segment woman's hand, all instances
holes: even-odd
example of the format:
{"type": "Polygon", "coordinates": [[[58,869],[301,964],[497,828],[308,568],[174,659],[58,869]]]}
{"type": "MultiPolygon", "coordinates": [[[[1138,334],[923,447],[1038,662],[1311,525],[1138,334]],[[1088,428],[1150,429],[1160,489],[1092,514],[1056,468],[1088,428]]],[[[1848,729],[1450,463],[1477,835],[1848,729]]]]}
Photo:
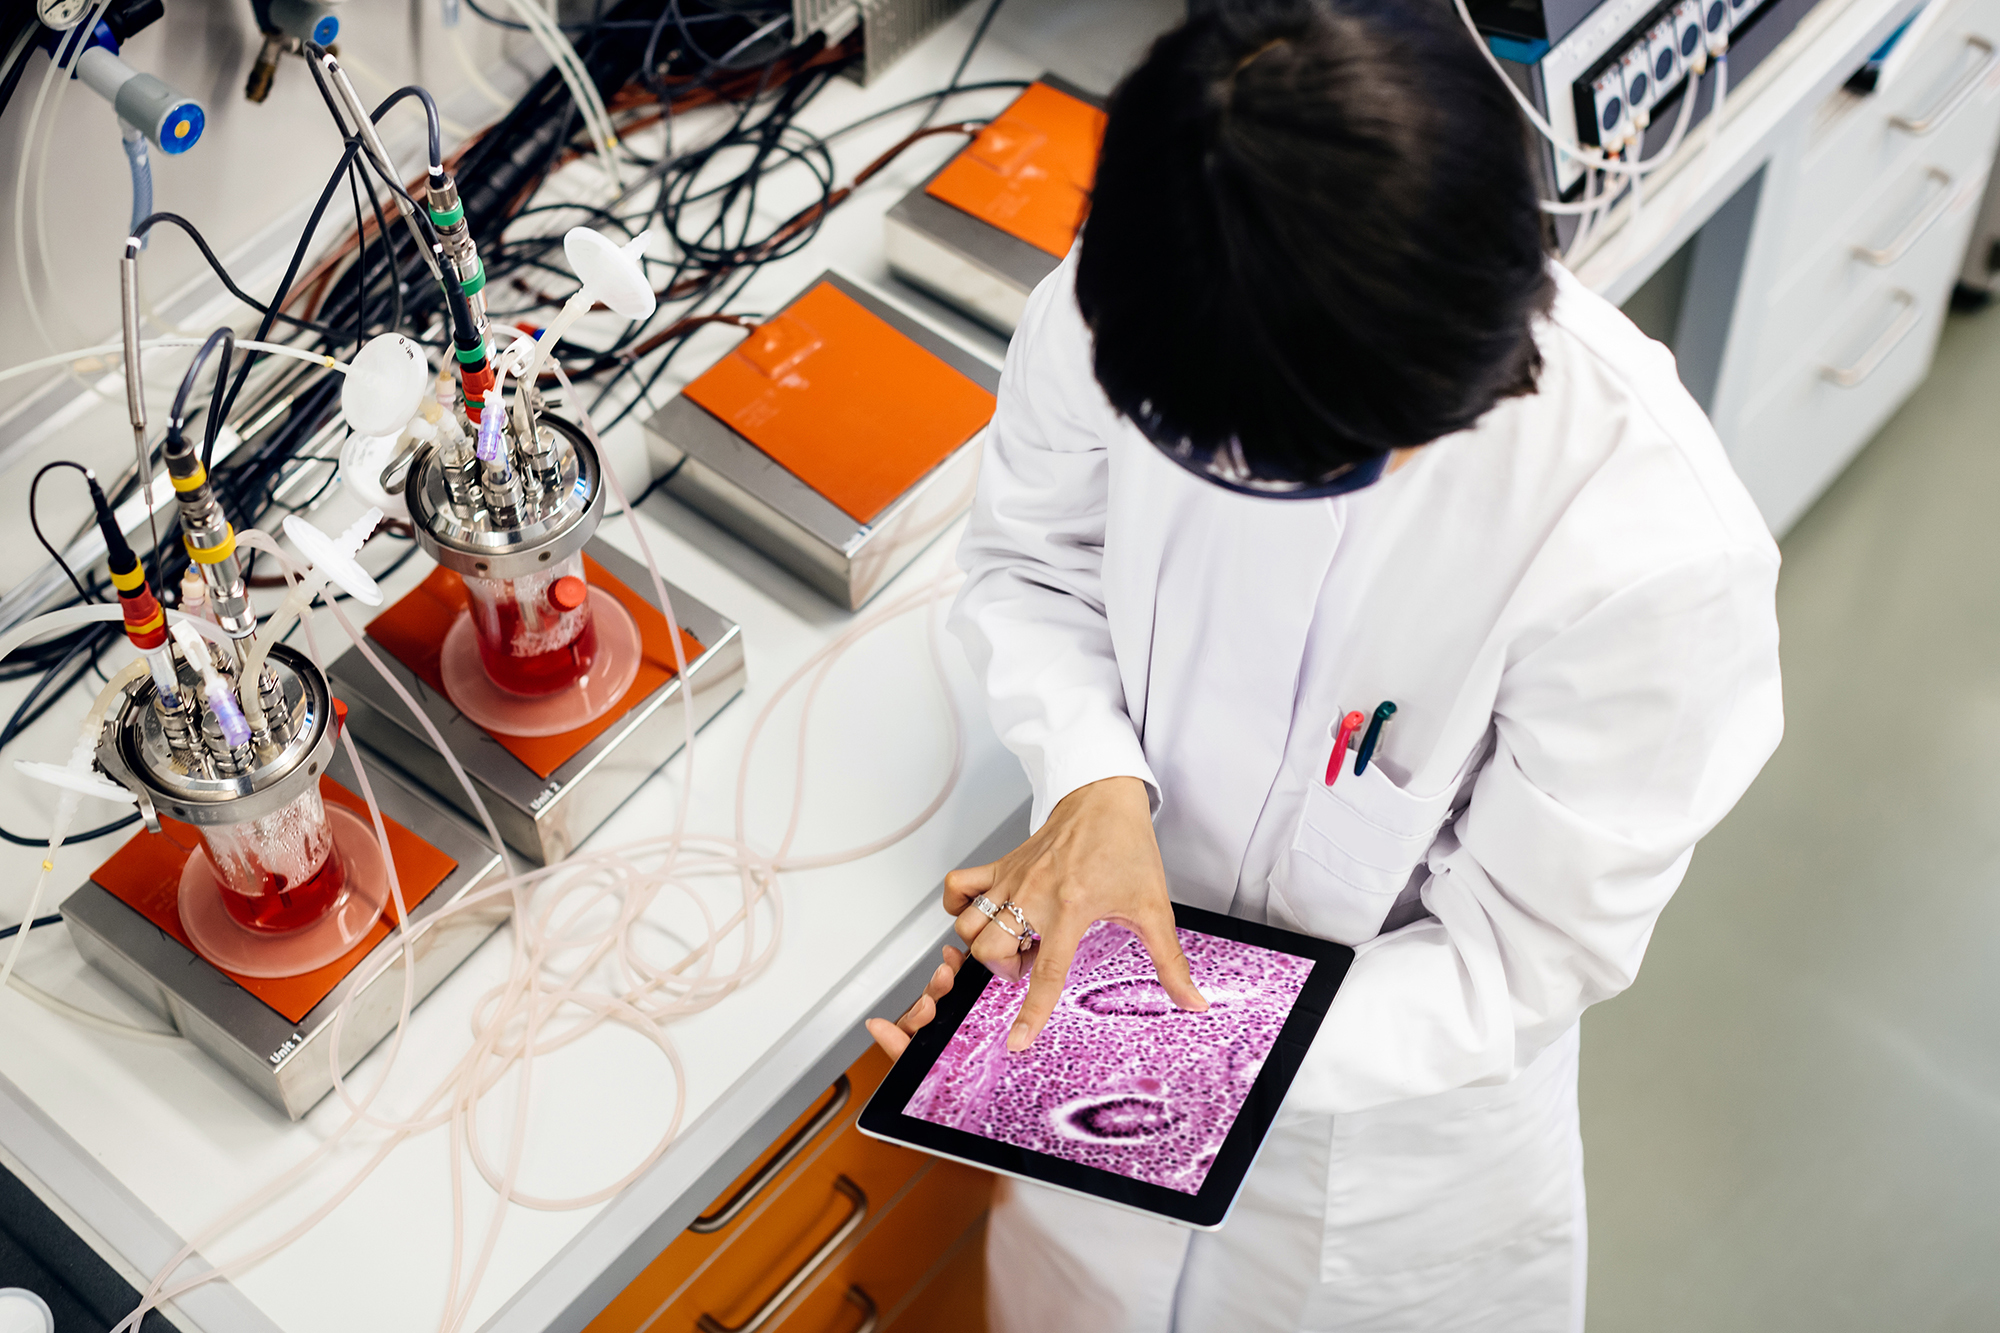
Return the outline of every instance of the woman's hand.
{"type": "Polygon", "coordinates": [[[877,1043],[893,1060],[899,1058],[917,1031],[936,1016],[936,1002],[951,990],[958,970],[966,956],[963,951],[947,946],[943,950],[944,961],[935,971],[923,994],[894,1024],[879,1018],[868,1019],[865,1026],[877,1043]]]}
{"type": "MultiPolygon", "coordinates": [[[[996,863],[951,872],[945,879],[944,907],[957,915],[956,931],[976,958],[998,974],[1017,979],[1027,971],[1030,989],[1007,1040],[1008,1051],[1027,1050],[1048,1020],[1064,988],[1074,954],[1084,932],[1099,920],[1112,919],[1132,929],[1146,946],[1164,990],[1182,1010],[1201,1011],[1209,1007],[1193,981],[1178,939],[1145,784],[1134,777],[1113,777],[1090,784],[1067,795],[1033,836],[996,863]],[[1009,931],[1020,928],[1010,912],[1001,913],[1004,929],[970,904],[982,893],[994,904],[1013,902],[1041,936],[1040,944],[1023,953],[1009,931]]],[[[942,989],[927,992],[904,1018],[920,1026],[935,1014],[935,999],[949,989],[949,978],[942,989]]]]}

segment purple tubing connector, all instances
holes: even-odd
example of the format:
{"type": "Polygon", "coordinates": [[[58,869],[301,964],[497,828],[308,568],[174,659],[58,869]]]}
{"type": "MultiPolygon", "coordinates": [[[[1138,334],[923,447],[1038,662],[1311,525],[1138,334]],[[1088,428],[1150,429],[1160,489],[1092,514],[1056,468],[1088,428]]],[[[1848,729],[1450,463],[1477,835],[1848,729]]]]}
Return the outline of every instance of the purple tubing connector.
{"type": "Polygon", "coordinates": [[[216,677],[205,686],[204,694],[217,720],[224,740],[233,749],[249,742],[251,733],[234,693],[226,680],[216,677]]]}
{"type": "Polygon", "coordinates": [[[476,456],[483,464],[505,464],[506,456],[501,441],[501,436],[505,415],[498,391],[488,393],[485,397],[475,445],[476,456]]]}

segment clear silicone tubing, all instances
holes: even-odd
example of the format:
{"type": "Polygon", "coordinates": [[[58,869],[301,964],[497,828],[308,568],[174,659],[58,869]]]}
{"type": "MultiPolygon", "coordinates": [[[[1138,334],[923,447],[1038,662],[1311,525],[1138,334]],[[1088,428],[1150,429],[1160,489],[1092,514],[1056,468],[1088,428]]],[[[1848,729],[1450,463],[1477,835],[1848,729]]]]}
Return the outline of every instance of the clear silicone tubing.
{"type": "MultiPolygon", "coordinates": [[[[1564,141],[1507,75],[1488,46],[1464,0],[1453,0],[1455,9],[1479,51],[1510,94],[1529,125],[1559,154],[1583,165],[1617,175],[1642,176],[1663,166],[1670,154],[1663,152],[1643,161],[1624,161],[1607,157],[1599,150],[1564,141]]],[[[1580,211],[1578,205],[1542,200],[1542,211],[1555,213],[1580,211]]],[[[1719,126],[1719,117],[1711,117],[1711,124],[1719,126]]],[[[1691,105],[1692,97],[1684,99],[1691,105]]]]}
{"type": "MultiPolygon", "coordinates": [[[[20,159],[14,192],[14,233],[16,265],[21,284],[21,295],[31,323],[46,346],[56,346],[44,322],[34,292],[27,256],[26,208],[29,169],[36,160],[37,131],[41,124],[46,102],[52,90],[56,93],[56,105],[49,108],[51,133],[54,127],[55,112],[68,88],[69,79],[65,78],[81,54],[84,45],[79,41],[76,51],[69,56],[67,65],[52,59],[40,86],[21,140],[20,159]]],[[[79,25],[84,33],[91,32],[111,0],[99,0],[88,8],[79,25]]],[[[46,160],[48,134],[41,138],[41,160],[46,160]]],[[[38,207],[37,221],[42,213],[38,207]]]]}
{"type": "MultiPolygon", "coordinates": [[[[299,1224],[267,1243],[219,1268],[194,1276],[170,1289],[149,1291],[147,1308],[166,1300],[171,1300],[177,1295],[216,1276],[223,1276],[236,1272],[290,1243],[309,1230],[318,1220],[338,1206],[388,1154],[394,1146],[407,1136],[408,1131],[392,1134],[387,1142],[331,1197],[299,1224]]],[[[325,1154],[317,1150],[310,1158],[264,1191],[248,1203],[259,1207],[271,1197],[289,1187],[291,1180],[325,1154]]],[[[600,1199],[623,1188],[657,1158],[659,1149],[648,1155],[648,1159],[623,1178],[588,1196],[593,1199],[600,1199]]],[[[493,1050],[495,1044],[490,1040],[480,1048],[470,1052],[457,1068],[469,1069],[493,1050]]],[[[490,1077],[474,1079],[470,1095],[476,1095],[491,1087],[504,1072],[504,1065],[494,1070],[490,1077]]],[[[572,862],[544,868],[519,878],[529,880],[542,878],[564,869],[583,869],[572,862]]],[[[450,1079],[436,1088],[419,1113],[419,1117],[429,1112],[450,1088],[450,1079]]],[[[558,1042],[543,1042],[536,1048],[545,1051],[580,1036],[587,1027],[578,1027],[563,1034],[558,1042]]],[[[509,883],[493,886],[479,892],[482,898],[517,888],[517,884],[509,883]]],[[[577,860],[600,861],[623,860],[622,852],[612,851],[577,860]]],[[[504,1179],[497,1183],[501,1203],[514,1201],[513,1192],[504,1179]]],[[[463,1116],[453,1118],[455,1141],[463,1143],[466,1137],[462,1127],[463,1116]]],[[[226,1228],[237,1220],[236,1214],[248,1215],[255,1207],[232,1210],[232,1217],[219,1224],[218,1228],[226,1228]]],[[[520,972],[516,972],[512,983],[518,995],[521,986],[533,983],[520,972]]],[[[454,1208],[455,1216],[462,1216],[463,1198],[455,1189],[454,1208]]],[[[786,691],[804,677],[806,669],[802,668],[786,686],[786,691]]],[[[751,849],[731,845],[728,849],[740,857],[751,849]]],[[[663,1034],[648,1030],[646,1035],[657,1042],[663,1040],[663,1034]]],[[[726,844],[727,840],[706,838],[701,841],[726,844]]],[[[449,1328],[455,1325],[449,1314],[443,1327],[449,1328]]],[[[567,997],[560,995],[547,997],[552,1001],[558,1001],[567,997]]],[[[548,1201],[534,1200],[538,1203],[567,1203],[571,1201],[548,1201]]],[[[456,1316],[462,1319],[464,1307],[461,1303],[456,1316]]],[[[455,1160],[453,1169],[455,1179],[459,1167],[455,1160]]],[[[191,1254],[197,1246],[191,1245],[187,1250],[191,1254]]],[[[488,1020],[496,1024],[491,1030],[497,1031],[497,1020],[488,1020]]],[[[885,608],[885,611],[896,609],[907,610],[905,606],[900,608],[885,608]]],[[[668,1135],[662,1138],[669,1143],[672,1137],[668,1135]]],[[[730,925],[726,921],[722,926],[726,930],[730,925]]],[[[875,618],[878,623],[887,616],[875,618]]],[[[826,861],[832,858],[815,858],[826,861]]],[[[420,1127],[413,1122],[412,1128],[420,1127]]],[[[331,1140],[326,1147],[330,1150],[331,1140]]],[[[712,939],[709,948],[713,947],[712,939]]]]}
{"type": "MultiPolygon", "coordinates": [[[[361,1121],[357,1113],[299,1162],[213,1223],[196,1239],[189,1242],[155,1275],[134,1311],[116,1326],[117,1330],[136,1329],[148,1311],[225,1272],[214,1267],[166,1291],[165,1282],[198,1252],[202,1245],[283,1194],[317,1162],[339,1145],[361,1121]]],[[[404,965],[405,979],[399,1013],[385,1061],[385,1078],[361,1100],[361,1114],[383,1090],[400,1049],[414,1002],[414,958],[407,926],[408,916],[380,811],[350,735],[343,729],[341,736],[383,852],[392,897],[398,913],[399,956],[404,965]]],[[[297,1239],[358,1186],[401,1140],[391,1139],[320,1213],[249,1255],[239,1258],[226,1271],[236,1272],[297,1239]]],[[[273,539],[254,528],[238,534],[238,542],[271,553],[279,560],[289,582],[296,586],[297,569],[273,539]]],[[[336,1012],[330,1040],[330,1058],[336,1068],[346,1005],[336,1012]]],[[[218,627],[209,627],[210,636],[227,640],[218,627]]],[[[102,608],[118,614],[115,605],[102,608]]]]}
{"type": "MultiPolygon", "coordinates": [[[[148,1040],[178,1040],[178,1036],[123,1024],[63,1002],[14,975],[14,967],[27,942],[39,902],[67,829],[67,819],[59,816],[40,870],[21,928],[16,934],[0,967],[0,985],[10,986],[45,1007],[99,1029],[148,1040]]],[[[92,623],[122,620],[123,611],[116,603],[69,607],[37,617],[0,636],[0,661],[30,639],[92,623]]],[[[145,661],[140,658],[112,676],[88,709],[82,734],[94,739],[113,698],[132,680],[146,673],[145,661]]],[[[201,622],[197,627],[218,641],[228,642],[220,628],[201,622]]],[[[170,622],[188,619],[176,611],[169,611],[170,622]]]]}
{"type": "MultiPolygon", "coordinates": [[[[122,365],[123,342],[117,342],[76,349],[20,364],[0,371],[0,382],[40,370],[67,366],[85,357],[110,356],[122,365]]],[[[282,343],[240,339],[234,344],[237,349],[248,349],[308,362],[343,373],[348,369],[347,363],[331,356],[282,343]]],[[[139,344],[142,350],[172,347],[200,347],[205,338],[170,335],[163,335],[144,340],[139,344]]]]}
{"type": "MultiPolygon", "coordinates": [[[[451,1331],[464,1321],[493,1253],[509,1203],[550,1210],[583,1207],[609,1198],[643,1174],[677,1137],[685,1087],[678,1055],[661,1024],[669,1018],[708,1007],[764,968],[776,952],[781,899],[774,878],[784,870],[822,867],[874,853],[914,830],[948,799],[962,764],[962,734],[946,686],[953,728],[951,771],[939,793],[915,822],[859,848],[789,860],[805,784],[794,780],[794,811],[777,855],[760,852],[741,839],[686,832],[686,801],[679,802],[672,834],[576,856],[483,887],[440,912],[437,917],[467,911],[506,893],[515,905],[514,955],[508,979],[473,1006],[474,1044],[404,1120],[384,1120],[369,1111],[394,1066],[409,1011],[404,1010],[377,1085],[358,1100],[335,1071],[335,1085],[350,1113],[346,1121],[305,1159],[213,1224],[151,1282],[139,1306],[114,1333],[135,1327],[143,1312],[204,1282],[239,1271],[298,1239],[343,1202],[397,1145],[416,1133],[447,1124],[451,1133],[454,1245],[440,1328],[451,1331]],[[535,1058],[575,1041],[607,1020],[627,1024],[659,1046],[677,1082],[676,1105],[658,1142],[631,1171],[600,1189],[564,1200],[525,1195],[516,1188],[535,1058]],[[299,1223],[224,1265],[173,1283],[172,1275],[199,1247],[245,1219],[303,1177],[338,1142],[364,1123],[386,1131],[384,1141],[360,1168],[299,1223]],[[662,889],[679,889],[696,905],[710,933],[671,965],[644,960],[632,932],[662,889]],[[514,1125],[503,1163],[492,1163],[477,1137],[479,1104],[518,1063],[514,1125]],[[462,1163],[468,1157],[497,1197],[484,1239],[469,1272],[464,1263],[465,1199],[462,1163]],[[746,893],[734,912],[718,922],[688,879],[728,871],[746,876],[746,893]],[[760,948],[749,929],[737,966],[718,973],[717,952],[730,933],[753,922],[759,904],[774,912],[772,933],[760,948]],[[607,995],[584,989],[592,972],[611,959],[629,984],[623,994],[607,995]],[[621,901],[614,921],[594,934],[569,933],[586,914],[610,896],[621,901]],[[558,985],[543,980],[555,956],[580,951],[583,958],[565,967],[558,985]],[[535,908],[533,890],[549,880],[551,900],[535,908]],[[552,1020],[571,1009],[583,1016],[558,1028],[552,1020]],[[664,857],[663,865],[649,867],[636,858],[664,857]],[[573,895],[581,899],[559,918],[557,913],[573,895]]],[[[938,579],[869,615],[802,665],[768,701],[752,729],[757,733],[794,688],[810,679],[807,707],[839,657],[866,633],[914,609],[931,607],[949,590],[947,565],[938,579]]],[[[677,624],[644,532],[634,530],[673,632],[678,668],[687,670],[677,624]]],[[[381,669],[337,603],[331,607],[345,631],[381,669]]],[[[935,621],[927,627],[933,667],[944,681],[935,621]]],[[[683,693],[690,761],[694,734],[691,700],[683,693]]],[[[362,985],[393,961],[384,957],[362,985]]],[[[463,770],[440,746],[469,790],[463,770]]]]}

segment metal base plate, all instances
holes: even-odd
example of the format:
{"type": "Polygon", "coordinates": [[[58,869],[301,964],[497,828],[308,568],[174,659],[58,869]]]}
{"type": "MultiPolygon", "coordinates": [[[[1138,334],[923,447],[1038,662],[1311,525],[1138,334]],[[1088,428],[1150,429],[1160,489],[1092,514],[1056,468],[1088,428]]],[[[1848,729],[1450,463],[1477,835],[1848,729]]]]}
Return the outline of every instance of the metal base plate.
{"type": "MultiPolygon", "coordinates": [[[[660,488],[743,539],[844,608],[859,609],[970,506],[976,484],[984,431],[953,451],[866,524],[855,520],[723,421],[681,393],[645,424],[654,473],[665,476],[660,488]]],[[[855,282],[829,272],[821,277],[900,333],[991,393],[998,391],[999,370],[937,330],[855,282]]]]}
{"type": "MultiPolygon", "coordinates": [[[[666,681],[545,779],[508,751],[403,663],[378,648],[376,653],[431,719],[473,780],[504,839],[539,865],[563,858],[682,748],[684,734],[679,677],[666,681]]],[[[434,795],[474,819],[470,799],[425,732],[361,653],[352,648],[329,669],[335,695],[349,708],[349,723],[357,739],[410,775],[434,795]]],[[[688,666],[698,726],[704,723],[744,688],[744,662],[740,627],[669,583],[674,612],[684,630],[705,648],[688,666]]],[[[648,602],[655,601],[645,567],[594,537],[584,552],[648,602]]]]}
{"type": "MultiPolygon", "coordinates": [[[[931,183],[957,159],[955,155],[894,205],[885,218],[885,251],[890,269],[898,278],[1010,337],[1034,288],[1060,265],[1062,259],[928,193],[931,183]]],[[[1078,100],[1101,106],[1103,99],[1053,74],[1044,73],[1037,81],[1078,100]]]]}
{"type": "MultiPolygon", "coordinates": [[[[62,912],[79,953],[287,1116],[296,1120],[332,1088],[329,1051],[333,1014],[355,987],[354,973],[337,985],[295,1024],[93,880],[69,896],[62,912]]],[[[420,1001],[505,920],[506,899],[436,921],[439,911],[497,874],[501,859],[467,823],[440,808],[378,764],[369,763],[369,778],[382,812],[455,861],[457,866],[411,913],[416,970],[415,997],[420,1001]]],[[[393,934],[365,958],[363,972],[387,955],[398,955],[353,1001],[342,1036],[340,1053],[344,1075],[395,1026],[404,989],[401,946],[393,934]]],[[[328,765],[328,775],[355,792],[360,786],[342,747],[328,765]]]]}

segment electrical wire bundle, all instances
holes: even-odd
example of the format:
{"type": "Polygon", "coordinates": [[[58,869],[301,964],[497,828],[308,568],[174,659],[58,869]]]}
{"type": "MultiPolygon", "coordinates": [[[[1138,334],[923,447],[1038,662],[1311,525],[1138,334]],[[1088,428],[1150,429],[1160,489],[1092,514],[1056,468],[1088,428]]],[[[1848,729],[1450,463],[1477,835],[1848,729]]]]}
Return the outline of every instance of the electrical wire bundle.
{"type": "MultiPolygon", "coordinates": [[[[710,323],[752,324],[726,308],[763,265],[788,257],[813,240],[829,211],[909,145],[929,135],[976,132],[980,121],[920,129],[870,164],[847,186],[836,185],[833,140],[886,116],[957,93],[1021,86],[1013,81],[962,84],[963,60],[950,85],[820,137],[797,124],[798,113],[861,55],[858,35],[830,48],[817,38],[791,46],[789,4],[699,6],[694,0],[621,0],[562,33],[575,58],[558,61],[496,122],[445,163],[437,107],[422,89],[402,88],[373,110],[375,122],[409,99],[424,109],[430,161],[455,173],[466,228],[478,244],[492,317],[526,323],[563,302],[570,274],[551,260],[562,228],[582,221],[627,238],[652,227],[667,239],[673,258],[648,257],[661,308],[650,321],[631,324],[604,346],[554,348],[572,381],[594,384],[593,407],[622,390],[630,400],[606,422],[607,430],[640,405],[696,330],[710,323]],[[572,89],[583,74],[605,109],[628,177],[606,206],[537,201],[556,173],[606,147],[572,89]],[[787,169],[808,173],[818,198],[781,224],[758,222],[758,193],[769,175],[787,169]],[[696,144],[678,145],[676,119],[706,107],[724,115],[696,144]],[[664,144],[651,159],[634,152],[626,137],[659,126],[664,144]]],[[[345,355],[375,333],[397,330],[440,352],[451,346],[456,290],[432,271],[420,183],[395,180],[343,117],[321,60],[305,61],[346,141],[268,305],[252,298],[229,274],[193,222],[173,213],[155,213],[134,231],[173,227],[192,241],[228,290],[260,315],[252,344],[278,337],[327,356],[345,355]],[[352,214],[353,229],[308,270],[313,235],[332,211],[352,214]],[[412,214],[412,228],[396,227],[396,212],[412,214]]],[[[339,376],[297,360],[274,367],[250,350],[222,361],[214,393],[184,392],[178,413],[200,421],[217,497],[231,512],[251,517],[309,507],[334,482],[339,376]],[[213,457],[226,425],[240,439],[220,462],[213,457]]],[[[41,678],[0,731],[0,746],[46,714],[116,641],[116,626],[95,624],[22,650],[0,666],[0,680],[41,678]]],[[[173,590],[188,562],[177,542],[164,541],[150,555],[154,586],[173,590]]],[[[119,477],[109,489],[114,504],[138,495],[156,459],[119,477]]],[[[70,576],[79,600],[102,599],[109,585],[100,569],[70,576]]],[[[474,5],[481,17],[511,28],[526,25],[474,5]]],[[[0,839],[37,846],[41,842],[0,827],[0,839]]],[[[99,836],[130,825],[130,817],[77,836],[99,836]]]]}
{"type": "MultiPolygon", "coordinates": [[[[565,300],[540,285],[564,273],[547,260],[554,240],[533,230],[562,209],[629,236],[657,226],[673,257],[651,261],[665,312],[630,326],[607,347],[566,347],[548,369],[595,444],[599,434],[572,379],[592,379],[600,401],[630,377],[644,394],[698,326],[744,318],[725,308],[758,269],[807,245],[835,207],[909,145],[931,135],[973,132],[976,122],[918,128],[843,186],[836,183],[831,141],[886,115],[992,84],[952,85],[821,137],[802,130],[796,116],[857,53],[853,48],[786,44],[788,17],[748,8],[697,14],[679,0],[625,0],[577,32],[576,50],[449,165],[458,178],[461,214],[483,254],[482,286],[499,284],[523,303],[492,315],[516,319],[565,300]],[[607,207],[535,202],[554,174],[574,162],[611,153],[630,174],[607,207]],[[758,221],[757,192],[773,170],[808,172],[818,197],[778,224],[758,221]],[[674,117],[712,105],[722,116],[697,146],[676,150],[674,117]],[[633,153],[624,138],[658,122],[666,144],[651,161],[633,153]],[[587,114],[571,88],[580,67],[603,99],[603,117],[587,114]]],[[[439,1327],[462,1328],[510,1207],[581,1208],[608,1197],[644,1171],[677,1135],[679,1102],[664,1116],[660,1141],[623,1179],[576,1199],[537,1198],[518,1187],[533,1062],[609,1022],[628,1026],[658,1045],[683,1088],[666,1020],[712,1006],[769,965],[783,919],[775,877],[866,857],[907,837],[938,811],[956,785],[964,746],[947,688],[950,769],[929,805],[901,828],[861,846],[816,856],[793,853],[804,796],[805,721],[799,722],[798,771],[785,836],[773,852],[751,845],[743,817],[755,740],[780,704],[802,686],[806,712],[844,651],[881,624],[923,611],[931,667],[945,685],[934,609],[951,590],[948,559],[934,582],[875,610],[805,662],[759,712],[738,775],[735,837],[690,833],[681,801],[670,834],[592,853],[481,888],[446,914],[505,899],[513,907],[515,952],[508,980],[475,1007],[473,1044],[404,1117],[373,1109],[408,1030],[414,972],[407,933],[378,965],[404,964],[403,1008],[376,1087],[358,1094],[334,1074],[347,1119],[306,1158],[195,1239],[202,1247],[300,1182],[352,1135],[373,1134],[366,1161],[300,1222],[203,1275],[177,1277],[185,1252],[156,1275],[121,1330],[193,1285],[236,1271],[295,1239],[340,1204],[395,1147],[413,1135],[449,1125],[453,1143],[453,1258],[439,1327]],[[684,896],[705,919],[706,935],[672,963],[647,956],[637,928],[655,900],[684,896]],[[516,1069],[514,1131],[502,1159],[481,1149],[480,1105],[516,1069]],[[471,1255],[460,1154],[495,1191],[496,1209],[471,1255]],[[696,884],[717,875],[739,884],[736,908],[719,916],[704,905],[696,884]],[[732,963],[718,957],[726,942],[742,951],[732,963]]],[[[463,358],[467,302],[417,190],[386,171],[366,125],[349,125],[327,77],[331,61],[307,60],[346,142],[269,305],[244,295],[186,219],[159,213],[140,224],[185,230],[231,290],[261,315],[255,339],[217,331],[186,370],[170,416],[169,437],[184,451],[199,435],[218,501],[246,517],[305,506],[330,483],[340,377],[330,360],[379,330],[396,329],[463,358]],[[353,210],[354,231],[310,272],[303,272],[315,229],[338,202],[353,210]],[[292,342],[285,358],[264,360],[275,336],[292,342]]],[[[0,735],[0,746],[31,724],[92,668],[119,630],[91,624],[0,659],[0,680],[42,675],[0,735]]],[[[374,110],[376,120],[411,96],[427,111],[432,189],[443,171],[437,109],[417,90],[401,90],[374,110]]],[[[153,585],[169,589],[188,563],[179,543],[150,542],[153,585]]],[[[105,578],[95,567],[75,572],[35,527],[82,603],[104,599],[105,578]]],[[[143,440],[132,470],[111,489],[116,502],[139,493],[155,460],[143,440]]],[[[660,604],[674,614],[643,533],[634,529],[660,604]]],[[[688,781],[695,762],[693,699],[684,692],[688,781]]],[[[243,545],[278,554],[268,537],[246,530],[243,545]]],[[[370,650],[332,598],[332,611],[365,654],[370,650]]],[[[366,771],[342,734],[368,803],[366,771]]],[[[66,840],[108,833],[126,820],[66,840]]]]}

